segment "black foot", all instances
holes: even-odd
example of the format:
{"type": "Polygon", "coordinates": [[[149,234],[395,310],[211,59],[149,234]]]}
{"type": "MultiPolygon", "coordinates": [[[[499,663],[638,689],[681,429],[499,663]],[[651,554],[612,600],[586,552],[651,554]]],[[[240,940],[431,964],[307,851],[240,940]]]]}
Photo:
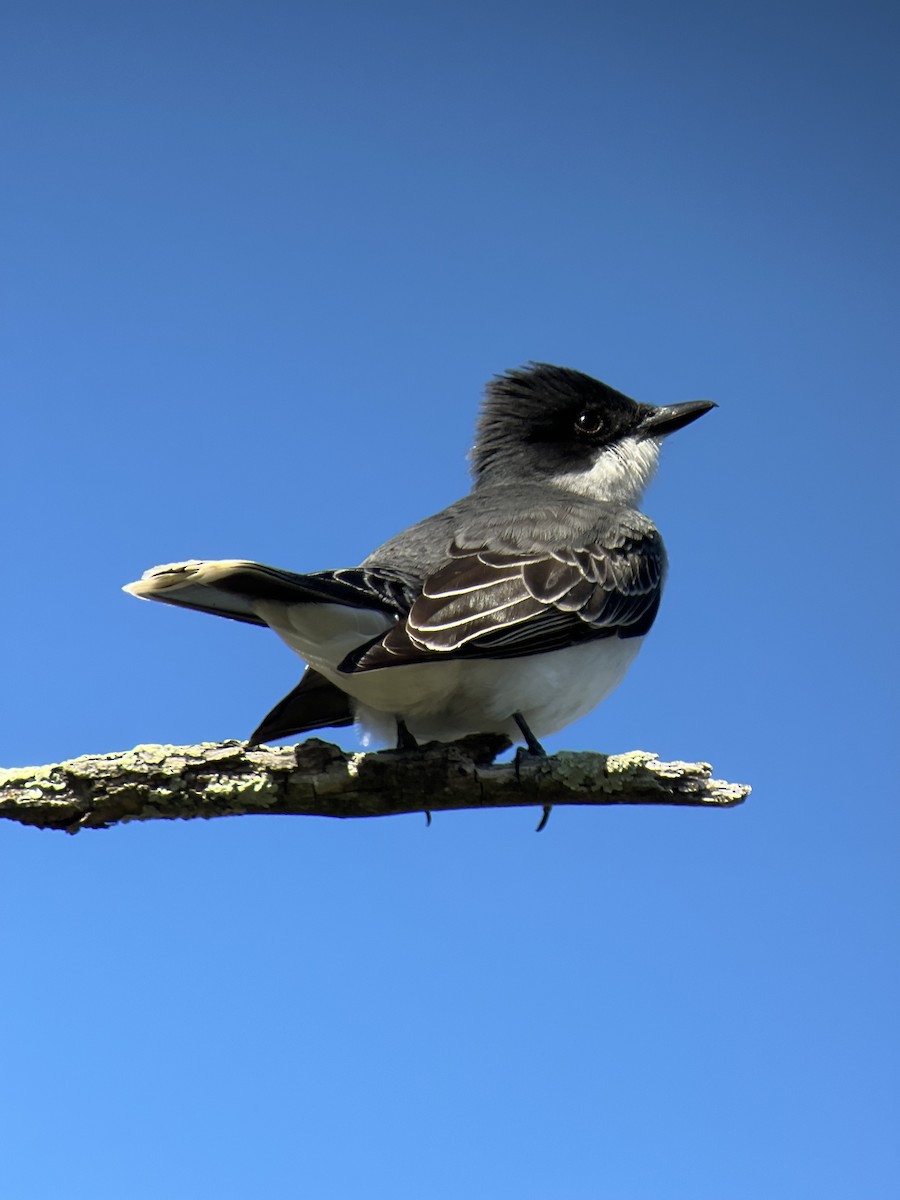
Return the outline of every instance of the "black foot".
{"type": "MultiPolygon", "coordinates": [[[[525,740],[528,754],[534,757],[547,757],[546,752],[534,735],[520,713],[514,713],[513,718],[525,740]]],[[[536,828],[536,832],[541,832],[546,826],[552,809],[552,805],[544,805],[542,816],[536,828]]]]}
{"type": "MultiPolygon", "coordinates": [[[[402,751],[410,751],[417,750],[419,746],[417,741],[409,731],[404,721],[397,719],[397,750],[402,751]]],[[[425,810],[426,822],[426,827],[430,827],[432,823],[432,816],[430,811],[425,810]]]]}
{"type": "Polygon", "coordinates": [[[546,757],[546,752],[540,743],[536,738],[520,713],[514,713],[513,718],[525,740],[527,748],[529,754],[540,757],[546,757]]]}
{"type": "Polygon", "coordinates": [[[406,751],[411,751],[419,748],[416,740],[410,733],[404,721],[397,719],[397,750],[406,751]]]}

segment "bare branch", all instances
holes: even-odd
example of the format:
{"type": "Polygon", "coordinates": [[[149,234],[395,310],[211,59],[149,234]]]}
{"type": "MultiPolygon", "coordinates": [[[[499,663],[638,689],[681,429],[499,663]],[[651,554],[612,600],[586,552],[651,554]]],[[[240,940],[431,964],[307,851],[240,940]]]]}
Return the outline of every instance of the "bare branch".
{"type": "Polygon", "coordinates": [[[743,802],[751,788],[712,779],[708,763],[661,762],[655,755],[640,751],[610,756],[589,752],[562,752],[542,759],[520,755],[513,762],[495,763],[494,758],[510,745],[505,738],[485,734],[450,744],[433,743],[416,751],[382,751],[357,755],[314,737],[296,746],[251,749],[233,741],[180,747],[147,745],[125,752],[83,757],[44,767],[0,770],[0,816],[28,825],[75,832],[83,828],[103,828],[129,820],[206,818],[248,814],[288,814],[339,817],[384,816],[412,812],[516,806],[646,804],[729,807],[743,802]]]}

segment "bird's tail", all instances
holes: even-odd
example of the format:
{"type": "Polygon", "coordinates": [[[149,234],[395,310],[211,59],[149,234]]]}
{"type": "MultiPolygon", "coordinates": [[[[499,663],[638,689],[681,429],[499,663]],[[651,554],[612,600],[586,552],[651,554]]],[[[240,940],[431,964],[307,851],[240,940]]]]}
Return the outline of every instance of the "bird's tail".
{"type": "MultiPolygon", "coordinates": [[[[140,580],[123,588],[131,595],[263,626],[269,623],[258,614],[257,606],[280,601],[290,604],[333,600],[338,596],[345,602],[357,599],[356,594],[327,573],[319,576],[298,574],[243,560],[192,561],[159,566],[146,572],[140,580]]],[[[297,686],[272,709],[251,736],[249,743],[254,745],[328,726],[352,725],[353,715],[349,697],[315,670],[308,668],[297,686]]]]}
{"type": "Polygon", "coordinates": [[[385,613],[392,619],[405,615],[421,587],[421,581],[412,575],[389,568],[353,568],[307,574],[300,574],[245,560],[191,560],[155,567],[145,572],[141,579],[125,586],[124,591],[139,598],[158,601],[260,625],[268,623],[257,611],[260,604],[282,603],[287,605],[305,603],[336,604],[346,608],[385,613]]]}
{"type": "Polygon", "coordinates": [[[255,611],[259,602],[283,602],[288,604],[307,602],[338,602],[346,604],[357,598],[343,595],[351,589],[339,585],[332,572],[304,575],[245,560],[191,560],[184,562],[158,566],[146,571],[140,580],[125,586],[123,590],[139,598],[157,601],[259,625],[268,623],[255,611]]]}

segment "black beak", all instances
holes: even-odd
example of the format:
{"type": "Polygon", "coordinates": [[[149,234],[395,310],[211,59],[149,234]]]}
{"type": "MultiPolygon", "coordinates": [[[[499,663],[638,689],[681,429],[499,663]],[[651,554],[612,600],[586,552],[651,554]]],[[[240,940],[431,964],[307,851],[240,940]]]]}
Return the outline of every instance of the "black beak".
{"type": "Polygon", "coordinates": [[[638,427],[638,433],[643,436],[662,437],[682,428],[717,406],[714,401],[698,400],[678,404],[651,408],[638,427]]]}

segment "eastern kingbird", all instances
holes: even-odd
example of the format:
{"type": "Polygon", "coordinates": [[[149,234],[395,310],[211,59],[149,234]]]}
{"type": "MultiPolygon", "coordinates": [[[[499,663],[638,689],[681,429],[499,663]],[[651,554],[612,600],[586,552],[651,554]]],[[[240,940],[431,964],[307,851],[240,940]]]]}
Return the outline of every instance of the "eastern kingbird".
{"type": "Polygon", "coordinates": [[[501,732],[541,755],[540,739],[588,713],[620,683],[657,615],[666,567],[664,544],[653,523],[636,508],[657,464],[662,439],[715,407],[709,400],[656,407],[637,402],[575,369],[534,363],[496,377],[487,386],[471,457],[474,482],[469,495],[385,542],[357,567],[301,575],[243,560],[193,561],[156,567],[125,588],[130,594],[272,628],[308,665],[300,683],[266,716],[249,740],[253,745],[328,726],[358,725],[373,739],[411,750],[419,741],[452,740],[472,733],[501,732]]]}

